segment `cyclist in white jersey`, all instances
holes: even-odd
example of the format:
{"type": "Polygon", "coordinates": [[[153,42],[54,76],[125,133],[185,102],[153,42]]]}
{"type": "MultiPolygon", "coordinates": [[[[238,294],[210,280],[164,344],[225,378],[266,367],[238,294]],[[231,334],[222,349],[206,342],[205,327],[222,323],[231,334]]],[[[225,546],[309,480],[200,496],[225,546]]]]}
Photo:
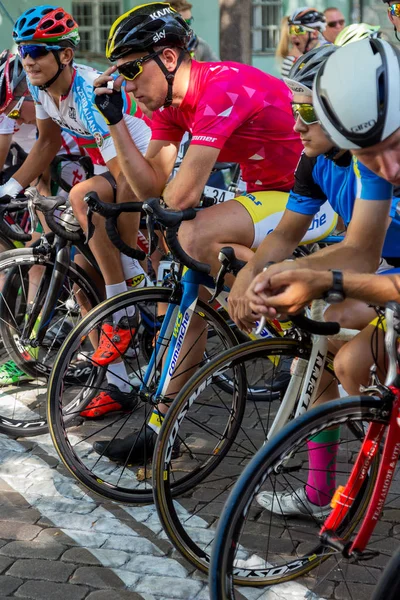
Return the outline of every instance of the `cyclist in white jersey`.
{"type": "MultiPolygon", "coordinates": [[[[108,202],[118,201],[131,201],[134,195],[122,177],[116,151],[105,120],[92,104],[93,80],[99,75],[95,70],[73,63],[75,49],[79,41],[78,26],[73,17],[60,7],[45,5],[29,9],[23,13],[14,26],[13,37],[29,81],[29,90],[36,103],[36,114],[39,137],[33,150],[11,182],[11,191],[17,193],[53,159],[60,140],[60,130],[67,131],[73,136],[86,154],[90,155],[95,164],[107,167],[107,171],[75,186],[70,194],[70,200],[75,214],[84,230],[87,226],[86,207],[82,200],[88,191],[96,191],[101,200],[108,202]]],[[[94,220],[96,228],[90,246],[103,274],[106,286],[106,296],[110,297],[127,290],[127,280],[139,274],[144,281],[144,274],[139,264],[128,257],[120,254],[111,243],[105,231],[104,220],[100,218],[94,220]]],[[[130,134],[142,153],[146,150],[150,135],[150,130],[131,97],[123,92],[124,118],[130,134]]],[[[115,363],[107,370],[114,372],[111,391],[99,399],[100,404],[107,407],[105,413],[118,407],[121,394],[130,395],[130,385],[121,383],[126,376],[123,363],[115,363]]],[[[121,311],[114,313],[115,327],[135,332],[137,321],[133,306],[128,317],[121,311]]],[[[129,215],[120,224],[121,236],[130,246],[135,245],[129,215]]],[[[84,412],[86,417],[101,416],[97,410],[84,412]]],[[[10,186],[0,188],[0,194],[10,193],[10,186]]]]}

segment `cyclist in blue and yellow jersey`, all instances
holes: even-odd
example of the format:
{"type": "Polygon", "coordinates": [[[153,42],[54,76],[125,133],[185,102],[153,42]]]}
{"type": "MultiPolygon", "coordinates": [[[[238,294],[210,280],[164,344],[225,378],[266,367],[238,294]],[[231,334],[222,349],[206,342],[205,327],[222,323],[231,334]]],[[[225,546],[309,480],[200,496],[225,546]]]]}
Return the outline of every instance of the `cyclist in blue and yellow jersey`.
{"type": "MultiPolygon", "coordinates": [[[[105,119],[93,105],[93,82],[100,75],[96,70],[74,63],[74,53],[80,39],[77,22],[65,10],[58,6],[42,5],[26,10],[15,23],[13,35],[29,84],[29,91],[35,102],[38,139],[25,162],[10,181],[0,188],[0,197],[6,194],[14,196],[38,176],[56,155],[61,143],[61,131],[66,131],[74,137],[83,151],[90,156],[100,173],[88,181],[76,185],[69,195],[75,213],[83,228],[87,225],[86,219],[74,207],[80,206],[86,193],[90,191],[97,192],[101,200],[107,202],[132,200],[134,195],[122,176],[116,150],[105,119]]],[[[110,297],[127,290],[127,280],[137,276],[144,282],[144,274],[139,264],[128,257],[120,254],[111,243],[106,233],[103,218],[95,220],[95,231],[90,246],[102,272],[106,286],[106,296],[110,297]]],[[[126,375],[123,363],[114,363],[108,370],[109,388],[93,400],[83,416],[95,417],[130,404],[132,400],[130,386],[122,381],[126,375]]],[[[141,153],[145,153],[150,137],[150,130],[131,96],[123,90],[121,94],[123,118],[129,135],[141,153]]],[[[113,314],[115,328],[122,331],[136,331],[137,319],[133,307],[125,317],[123,312],[113,314]]],[[[120,230],[123,238],[132,246],[136,246],[136,239],[132,236],[129,215],[121,224],[120,230]]]]}
{"type": "MultiPolygon", "coordinates": [[[[296,120],[295,129],[300,135],[304,146],[304,150],[295,173],[295,183],[288,200],[284,214],[273,232],[269,233],[245,268],[239,274],[229,296],[230,314],[240,328],[251,329],[256,319],[248,303],[246,292],[254,277],[261,272],[265,264],[271,261],[278,262],[290,256],[294,249],[300,242],[307,228],[314,226],[315,216],[327,200],[333,209],[349,228],[344,241],[297,261],[304,268],[326,268],[338,266],[347,266],[356,270],[373,272],[378,268],[380,244],[384,241],[382,256],[391,259],[400,257],[400,248],[398,241],[400,234],[400,218],[396,213],[397,199],[392,196],[392,185],[356,161],[349,151],[339,149],[324,132],[315,113],[312,101],[312,85],[319,68],[337,50],[335,45],[326,45],[309,52],[296,62],[285,82],[293,93],[293,109],[296,120]],[[383,224],[388,217],[388,211],[391,215],[387,221],[388,231],[383,224]],[[367,182],[370,191],[364,190],[367,182]]],[[[372,317],[369,309],[364,310],[358,306],[352,308],[349,302],[343,309],[340,320],[343,326],[361,328],[365,326],[372,317]]],[[[386,268],[383,261],[380,269],[386,268]]],[[[319,211],[319,219],[324,218],[319,211]]]]}
{"type": "MultiPolygon", "coordinates": [[[[378,227],[378,237],[369,240],[380,251],[387,225],[387,214],[382,208],[389,203],[381,198],[381,186],[377,187],[367,168],[388,181],[389,187],[400,184],[400,53],[396,46],[380,39],[367,39],[341,47],[323,63],[315,78],[313,100],[319,120],[337,146],[351,151],[358,161],[361,192],[360,197],[366,199],[367,214],[373,209],[378,227]]],[[[315,298],[326,294],[336,302],[343,301],[346,297],[382,305],[391,300],[400,301],[400,276],[396,274],[375,275],[349,272],[345,270],[360,264],[356,256],[360,252],[357,247],[348,247],[348,262],[320,265],[317,272],[302,268],[302,260],[274,265],[255,278],[247,293],[251,309],[272,318],[278,313],[295,313],[315,298]],[[325,271],[330,265],[334,271],[325,271]]],[[[335,372],[347,392],[358,394],[360,384],[368,384],[370,366],[376,363],[380,380],[385,376],[385,362],[382,324],[376,319],[358,335],[340,349],[335,359],[335,372]]],[[[325,454],[324,445],[328,440],[318,439],[311,440],[312,451],[309,455],[309,479],[305,488],[280,496],[279,509],[272,505],[272,496],[262,492],[257,499],[264,508],[285,516],[304,514],[304,508],[323,515],[330,512],[330,497],[335,488],[331,469],[329,480],[312,486],[315,473],[327,473],[327,463],[335,464],[335,453],[325,454]],[[321,443],[321,453],[316,447],[321,443]]],[[[339,428],[329,431],[330,440],[339,439],[339,428]]],[[[364,236],[369,237],[364,229],[364,236]]]]}

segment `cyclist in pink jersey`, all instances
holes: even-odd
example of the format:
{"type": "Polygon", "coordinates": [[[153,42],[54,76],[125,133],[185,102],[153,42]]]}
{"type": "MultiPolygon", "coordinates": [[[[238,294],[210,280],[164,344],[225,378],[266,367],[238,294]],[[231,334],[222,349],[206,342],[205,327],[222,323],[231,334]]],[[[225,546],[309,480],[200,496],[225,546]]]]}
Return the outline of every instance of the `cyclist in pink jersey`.
{"type": "MultiPolygon", "coordinates": [[[[234,245],[238,256],[246,260],[252,256],[251,248],[256,247],[267,233],[265,217],[277,194],[286,197],[294,181],[293,174],[301,152],[301,142],[294,131],[289,92],[281,81],[250,66],[234,63],[200,63],[192,60],[187,49],[192,33],[187,23],[166,3],[159,2],[136,7],[119,17],[111,28],[106,51],[107,58],[118,63],[95,81],[96,105],[110,124],[110,131],[117,149],[121,167],[135,194],[140,200],[160,196],[174,210],[197,206],[216,160],[240,163],[248,193],[226,203],[212,206],[198,213],[195,220],[182,224],[178,236],[184,249],[197,260],[211,264],[213,274],[219,269],[218,252],[223,245],[234,245]],[[145,156],[141,155],[130,138],[122,118],[120,89],[125,78],[127,92],[132,92],[137,100],[152,112],[152,138],[145,156]],[[175,178],[169,181],[182,137],[188,130],[191,135],[191,143],[175,178]],[[107,89],[112,79],[114,89],[107,89]],[[114,79],[117,68],[121,76],[114,79]]],[[[115,440],[104,448],[98,443],[94,448],[113,459],[120,459],[126,449],[131,460],[140,460],[142,450],[151,436],[138,434],[140,439],[134,444],[133,457],[131,440],[115,440]]],[[[195,365],[203,352],[203,344],[195,341],[204,339],[194,318],[183,343],[191,349],[190,356],[195,365]]],[[[190,373],[190,366],[183,360],[180,370],[185,375],[174,374],[174,389],[168,389],[168,396],[173,396],[190,373]]]]}
{"type": "Polygon", "coordinates": [[[217,160],[240,163],[248,194],[227,203],[211,207],[181,227],[180,238],[185,249],[198,260],[211,263],[213,273],[218,269],[218,249],[226,243],[238,243],[238,253],[243,259],[251,256],[250,248],[256,247],[267,232],[260,229],[268,199],[263,193],[270,190],[288,192],[294,183],[293,174],[301,152],[301,142],[294,130],[290,103],[291,93],[281,81],[250,66],[236,63],[200,63],[192,60],[186,49],[190,40],[191,30],[184,20],[166,3],[158,2],[137,7],[123,15],[112,25],[107,46],[107,58],[118,62],[95,82],[97,107],[111,124],[110,131],[117,148],[121,166],[136,196],[141,200],[161,195],[169,207],[179,209],[198,205],[212,168],[217,160]],[[120,86],[126,78],[126,91],[132,92],[137,100],[152,112],[152,137],[147,153],[142,156],[127,135],[120,104],[120,86]],[[173,169],[181,139],[188,130],[192,137],[188,151],[175,178],[167,184],[173,169]],[[120,74],[111,90],[105,87],[106,81],[111,81],[117,68],[120,74]]]}

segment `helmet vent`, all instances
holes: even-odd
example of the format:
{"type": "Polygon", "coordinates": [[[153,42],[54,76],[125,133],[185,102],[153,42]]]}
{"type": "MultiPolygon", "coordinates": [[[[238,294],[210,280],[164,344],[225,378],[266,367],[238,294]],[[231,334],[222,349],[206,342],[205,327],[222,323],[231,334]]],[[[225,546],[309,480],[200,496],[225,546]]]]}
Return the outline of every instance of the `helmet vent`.
{"type": "Polygon", "coordinates": [[[29,21],[29,26],[33,26],[37,24],[40,20],[39,16],[34,18],[29,21]]]}
{"type": "Polygon", "coordinates": [[[54,16],[55,20],[59,20],[63,19],[64,15],[64,13],[63,12],[59,12],[54,16]]]}
{"type": "Polygon", "coordinates": [[[46,9],[42,11],[42,15],[45,16],[47,14],[48,14],[54,10],[53,8],[49,8],[47,9],[46,9]]]}

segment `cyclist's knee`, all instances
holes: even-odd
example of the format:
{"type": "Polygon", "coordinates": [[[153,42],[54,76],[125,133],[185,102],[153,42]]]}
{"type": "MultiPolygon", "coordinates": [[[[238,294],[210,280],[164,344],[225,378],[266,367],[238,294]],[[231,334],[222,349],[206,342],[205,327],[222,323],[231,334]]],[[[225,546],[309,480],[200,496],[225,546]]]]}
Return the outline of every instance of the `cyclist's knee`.
{"type": "Polygon", "coordinates": [[[182,247],[188,255],[197,260],[203,260],[207,253],[207,249],[209,254],[209,241],[203,227],[197,223],[196,224],[196,219],[189,222],[183,222],[179,230],[179,240],[182,247]]]}
{"type": "Polygon", "coordinates": [[[359,394],[360,385],[368,385],[369,369],[372,363],[372,358],[369,353],[366,356],[364,339],[361,343],[356,338],[342,347],[338,352],[334,360],[334,370],[336,375],[346,392],[350,394],[359,394]]]}
{"type": "Polygon", "coordinates": [[[79,220],[81,217],[86,219],[87,207],[84,201],[85,195],[90,192],[96,192],[101,200],[104,202],[113,202],[114,198],[114,191],[110,183],[104,178],[99,176],[95,176],[89,180],[76,184],[71,190],[69,194],[69,199],[75,215],[79,220]]]}

